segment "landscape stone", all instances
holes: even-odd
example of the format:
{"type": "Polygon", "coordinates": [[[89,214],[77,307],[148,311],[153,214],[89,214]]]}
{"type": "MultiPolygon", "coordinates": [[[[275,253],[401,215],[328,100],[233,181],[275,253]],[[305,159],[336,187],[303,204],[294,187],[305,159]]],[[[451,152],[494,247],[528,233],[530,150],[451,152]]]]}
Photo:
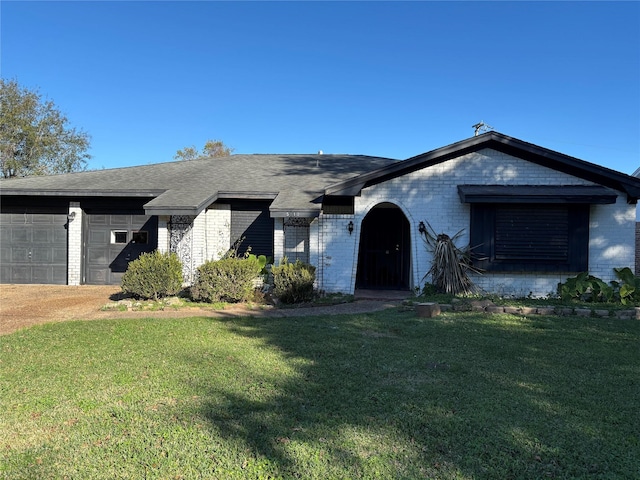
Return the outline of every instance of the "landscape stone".
{"type": "Polygon", "coordinates": [[[418,317],[426,318],[430,318],[439,315],[441,312],[440,305],[437,303],[418,303],[416,306],[416,310],[418,317]]]}

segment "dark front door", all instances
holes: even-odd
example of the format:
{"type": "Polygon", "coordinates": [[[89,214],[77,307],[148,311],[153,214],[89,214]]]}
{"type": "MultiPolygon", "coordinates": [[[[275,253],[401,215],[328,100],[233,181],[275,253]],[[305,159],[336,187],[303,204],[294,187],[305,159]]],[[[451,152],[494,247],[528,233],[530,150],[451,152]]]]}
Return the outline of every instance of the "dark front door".
{"type": "Polygon", "coordinates": [[[376,207],[367,214],[362,223],[356,282],[356,288],[385,289],[409,289],[410,249],[409,223],[402,211],[396,207],[376,207]]]}

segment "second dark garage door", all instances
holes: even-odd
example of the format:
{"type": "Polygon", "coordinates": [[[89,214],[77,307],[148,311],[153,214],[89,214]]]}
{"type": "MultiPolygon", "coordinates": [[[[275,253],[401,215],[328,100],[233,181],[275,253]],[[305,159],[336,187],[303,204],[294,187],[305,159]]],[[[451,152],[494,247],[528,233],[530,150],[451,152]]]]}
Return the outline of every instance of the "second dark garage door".
{"type": "Polygon", "coordinates": [[[124,213],[120,214],[106,213],[90,213],[85,216],[84,236],[84,283],[95,285],[119,284],[129,262],[138,258],[142,253],[154,251],[157,247],[157,236],[158,222],[156,216],[152,216],[124,213]]]}

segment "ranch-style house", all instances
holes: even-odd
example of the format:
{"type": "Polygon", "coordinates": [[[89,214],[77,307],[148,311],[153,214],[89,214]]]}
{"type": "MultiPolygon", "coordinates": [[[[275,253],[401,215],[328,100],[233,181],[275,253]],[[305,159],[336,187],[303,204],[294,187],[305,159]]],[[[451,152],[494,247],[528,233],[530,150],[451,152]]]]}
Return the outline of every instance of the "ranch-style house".
{"type": "Polygon", "coordinates": [[[316,265],[317,289],[326,292],[354,293],[356,289],[411,289],[423,287],[432,260],[423,238],[425,225],[451,236],[462,230],[459,246],[474,246],[475,266],[484,271],[471,277],[484,291],[506,295],[546,295],[567,278],[585,270],[607,281],[614,279],[613,267],[635,266],[636,203],[640,195],[640,179],[492,131],[403,160],[357,155],[312,154],[242,155],[0,181],[0,279],[1,283],[82,284],[118,284],[129,262],[144,252],[155,250],[176,252],[182,261],[187,283],[192,280],[198,266],[209,259],[218,259],[232,248],[270,256],[277,264],[283,257],[316,265]]]}

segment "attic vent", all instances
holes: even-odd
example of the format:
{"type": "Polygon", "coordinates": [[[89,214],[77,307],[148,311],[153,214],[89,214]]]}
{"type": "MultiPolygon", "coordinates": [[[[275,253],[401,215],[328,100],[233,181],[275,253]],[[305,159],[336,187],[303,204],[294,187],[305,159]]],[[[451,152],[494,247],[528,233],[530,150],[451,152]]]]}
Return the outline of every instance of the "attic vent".
{"type": "Polygon", "coordinates": [[[318,153],[318,155],[323,155],[323,151],[321,150],[319,150],[318,153]]]}

